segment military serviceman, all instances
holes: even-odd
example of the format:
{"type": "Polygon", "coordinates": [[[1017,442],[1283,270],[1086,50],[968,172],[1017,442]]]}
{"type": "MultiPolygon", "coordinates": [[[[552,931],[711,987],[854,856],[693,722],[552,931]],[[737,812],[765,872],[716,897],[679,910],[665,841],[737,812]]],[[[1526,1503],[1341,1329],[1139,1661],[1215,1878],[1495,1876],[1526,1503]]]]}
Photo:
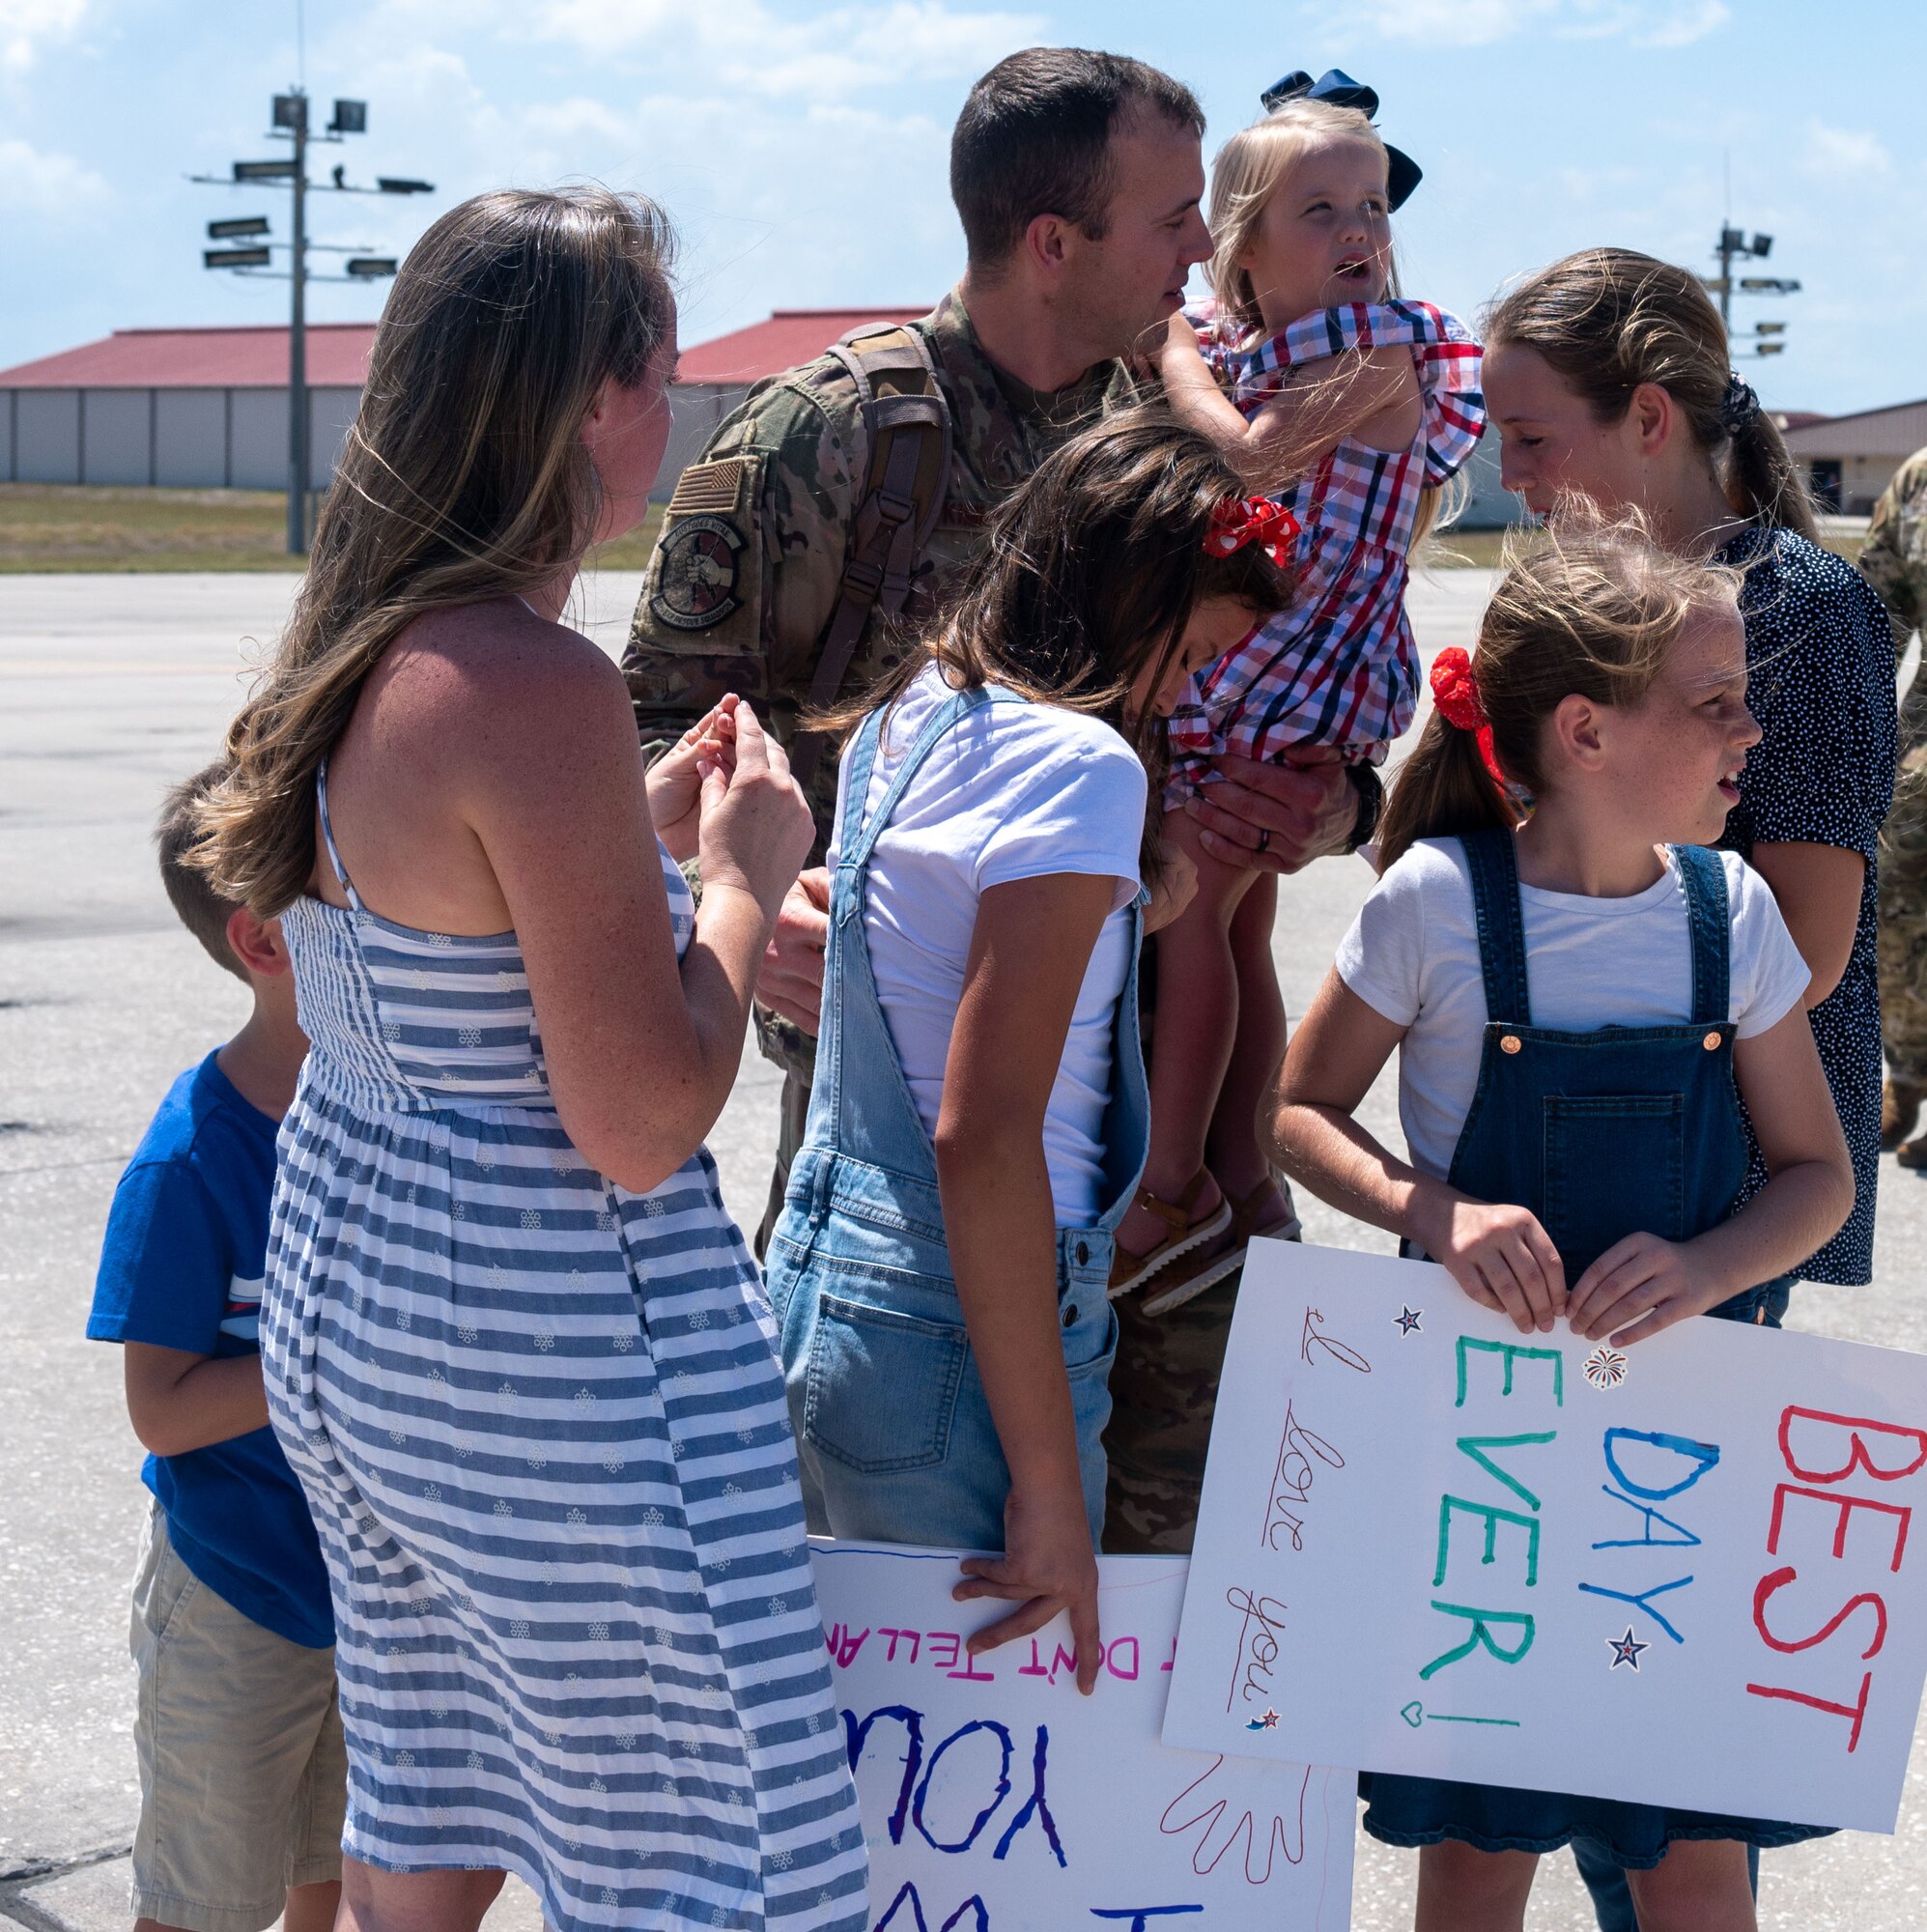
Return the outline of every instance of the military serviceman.
{"type": "MultiPolygon", "coordinates": [[[[1927,665],[1915,676],[1900,709],[1900,765],[1891,810],[1883,831],[1880,875],[1880,963],[1883,1037],[1887,1065],[1881,1140],[1906,1167],[1927,1168],[1927,1137],[1913,1139],[1927,1088],[1927,665]]],[[[1898,666],[1913,632],[1927,622],[1927,448],[1907,459],[1877,505],[1859,565],[1887,607],[1898,666]]]]}
{"type": "MultiPolygon", "coordinates": [[[[836,750],[798,727],[805,711],[864,690],[955,589],[982,541],[986,517],[1073,429],[1134,391],[1124,356],[1179,306],[1189,270],[1211,247],[1201,213],[1203,111],[1181,84],[1140,62],[1096,51],[1035,48],[1005,60],[973,88],[953,134],[949,181],[968,246],[963,281],[922,321],[870,331],[755,388],[679,479],[648,571],[624,663],[645,748],[664,748],[728,691],[744,696],[790,747],[817,815],[820,859],[836,802],[836,750]]],[[[1153,1323],[1125,1302],[1114,1389],[1110,1549],[1188,1549],[1234,1281],[1153,1323]]],[[[1295,771],[1231,760],[1205,818],[1207,842],[1285,872],[1364,838],[1376,814],[1375,781],[1331,765],[1295,771]]],[[[770,1226],[804,1128],[821,988],[828,879],[818,866],[791,893],[758,984],[761,1043],[786,1073],[770,1226]]]]}

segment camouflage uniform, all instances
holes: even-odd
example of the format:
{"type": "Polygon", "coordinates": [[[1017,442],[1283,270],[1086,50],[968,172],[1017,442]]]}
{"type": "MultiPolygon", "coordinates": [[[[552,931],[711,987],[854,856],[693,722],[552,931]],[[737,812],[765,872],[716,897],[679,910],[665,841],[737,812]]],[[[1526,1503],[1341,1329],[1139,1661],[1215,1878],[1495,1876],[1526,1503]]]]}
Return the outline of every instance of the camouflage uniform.
{"type": "MultiPolygon", "coordinates": [[[[1883,830],[1879,889],[1881,923],[1879,940],[1884,1048],[1892,1080],[1906,1085],[1927,1088],[1927,665],[1922,665],[1900,707],[1901,764],[1891,811],[1883,830]]],[[[1914,630],[1927,622],[1927,449],[1906,461],[1877,506],[1859,566],[1884,603],[1893,631],[1897,666],[1914,630]]]]}
{"type": "MultiPolygon", "coordinates": [[[[786,745],[793,741],[838,594],[853,523],[867,482],[852,469],[859,402],[843,365],[826,356],[759,384],[715,433],[673,495],[640,597],[623,665],[645,749],[659,753],[728,691],[745,696],[786,745]]],[[[912,328],[928,343],[953,423],[952,460],[944,513],[919,563],[911,597],[894,627],[872,615],[844,678],[844,696],[861,692],[900,662],[905,639],[940,610],[981,547],[986,517],[1076,428],[1134,394],[1122,364],[1102,362],[1072,386],[1045,395],[996,370],[978,345],[960,297],[954,292],[912,328]]],[[[1105,1442],[1112,1462],[1109,1549],[1188,1548],[1202,1479],[1210,1410],[1229,1329],[1233,1281],[1155,1324],[1126,1308],[1114,1385],[1118,1408],[1105,1442]]],[[[761,1049],[785,1071],[774,1210],[804,1132],[815,1041],[775,1015],[757,1012],[761,1049]]],[[[819,837],[810,861],[819,864],[832,827],[838,770],[834,753],[823,757],[808,786],[819,837]]]]}

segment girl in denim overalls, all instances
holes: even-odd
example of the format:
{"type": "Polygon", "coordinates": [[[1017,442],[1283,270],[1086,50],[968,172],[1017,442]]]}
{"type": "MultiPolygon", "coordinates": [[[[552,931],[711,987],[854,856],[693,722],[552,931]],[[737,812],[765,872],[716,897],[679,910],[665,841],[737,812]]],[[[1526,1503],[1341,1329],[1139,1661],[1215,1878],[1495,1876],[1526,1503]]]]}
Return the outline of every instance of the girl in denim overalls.
{"type": "Polygon", "coordinates": [[[1087,1691],[1098,1663],[1095,1551],[1104,1511],[1107,1384],[1118,1330],[1106,1294],[1114,1231],[1135,1191],[1146,1150],[1148,1100],[1136,1018],[1140,932],[1181,907],[1192,877],[1164,859],[1146,816],[1164,719],[1188,674],[1289,595],[1275,510],[1247,502],[1224,459],[1160,411],[1139,410],[1080,432],[1043,465],[1004,508],[959,609],[869,699],[843,754],[817,1068],[808,1126],[766,1262],[812,1527],[832,1534],[1003,1553],[970,1560],[958,1595],[1007,1599],[1013,1614],[971,1640],[978,1651],[1030,1633],[1067,1608],[1087,1691]]]}
{"type": "MultiPolygon", "coordinates": [[[[1507,572],[1483,621],[1476,657],[1442,652],[1431,674],[1437,709],[1387,803],[1381,876],[1290,1047],[1270,1102],[1270,1142],[1292,1178],[1443,1264],[1466,1293],[1532,1333],[1565,1321],[1575,1334],[1622,1349],[1695,1314],[1777,1325],[1782,1275],[1838,1228],[1853,1203],[1852,1171],[1801,1002],[1808,975],[1765,883],[1735,855],[1712,853],[1757,729],[1744,703],[1746,666],[1735,574],[1657,551],[1637,526],[1577,523],[1507,572]],[[1352,1116],[1395,1048],[1410,1164],[1396,1159],[1352,1116]],[[1768,1162],[1769,1179],[1746,1199],[1743,1097],[1768,1162]]],[[[1418,1920],[1423,1932],[1520,1927],[1538,1853],[1581,1844],[1628,1871],[1644,1931],[1738,1932],[1753,1926],[1748,1851],[1818,1835],[1812,1828],[1591,1798],[1371,1774],[1366,1829],[1389,1843],[1422,1847],[1418,1920]]]]}

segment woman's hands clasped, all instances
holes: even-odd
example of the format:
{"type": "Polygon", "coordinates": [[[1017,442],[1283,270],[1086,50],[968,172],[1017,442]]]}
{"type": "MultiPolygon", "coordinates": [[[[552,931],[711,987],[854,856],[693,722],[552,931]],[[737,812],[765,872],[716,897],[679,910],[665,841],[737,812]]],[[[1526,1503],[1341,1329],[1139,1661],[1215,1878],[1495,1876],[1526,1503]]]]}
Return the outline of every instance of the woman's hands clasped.
{"type": "Polygon", "coordinates": [[[733,755],[736,712],[742,700],[731,693],[690,727],[667,753],[649,767],[645,781],[653,825],[666,849],[679,866],[697,857],[704,762],[723,757],[725,746],[733,755]]]}
{"type": "MultiPolygon", "coordinates": [[[[695,847],[705,894],[735,889],[749,894],[772,923],[814,840],[813,815],[781,746],[766,733],[750,705],[731,696],[694,729],[699,733],[715,720],[715,727],[692,746],[689,735],[658,765],[691,757],[698,785],[695,847]]],[[[673,782],[686,787],[689,779],[679,771],[673,782]]]]}

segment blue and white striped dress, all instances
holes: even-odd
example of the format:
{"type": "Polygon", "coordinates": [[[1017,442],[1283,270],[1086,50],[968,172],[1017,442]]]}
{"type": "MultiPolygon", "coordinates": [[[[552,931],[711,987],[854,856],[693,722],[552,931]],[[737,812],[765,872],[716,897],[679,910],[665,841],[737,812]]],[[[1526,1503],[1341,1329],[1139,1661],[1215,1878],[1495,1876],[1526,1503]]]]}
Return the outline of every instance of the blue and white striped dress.
{"type": "MultiPolygon", "coordinates": [[[[282,1136],[262,1336],[274,1426],[313,1505],[331,1579],[351,1786],[344,1850],[379,1869],[509,1868],[531,1885],[554,1932],[621,1927],[859,1932],[866,1922],[864,1851],[808,1563],[794,1452],[766,1298],[703,1150],[649,1195],[630,1194],[592,1170],[566,1138],[549,1092],[525,975],[515,936],[459,937],[400,927],[365,909],[341,867],[350,910],[303,896],[281,917],[311,1052],[282,1136]]],[[[688,887],[664,854],[679,954],[694,925],[688,887]]]]}

